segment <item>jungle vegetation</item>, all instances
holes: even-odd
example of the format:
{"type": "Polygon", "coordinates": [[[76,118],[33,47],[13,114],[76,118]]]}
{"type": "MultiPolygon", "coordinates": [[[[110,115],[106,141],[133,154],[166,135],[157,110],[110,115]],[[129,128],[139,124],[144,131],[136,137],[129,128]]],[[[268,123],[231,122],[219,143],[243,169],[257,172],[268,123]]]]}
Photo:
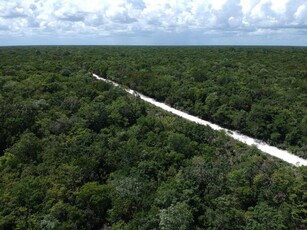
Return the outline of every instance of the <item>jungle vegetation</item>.
{"type": "Polygon", "coordinates": [[[54,47],[0,47],[0,229],[100,229],[106,226],[116,229],[290,229],[306,229],[306,191],[307,167],[295,167],[263,154],[253,147],[249,147],[229,138],[223,133],[189,122],[157,109],[115,87],[91,77],[92,72],[117,81],[167,103],[207,119],[292,150],[306,157],[306,100],[307,48],[205,47],[54,47]]]}

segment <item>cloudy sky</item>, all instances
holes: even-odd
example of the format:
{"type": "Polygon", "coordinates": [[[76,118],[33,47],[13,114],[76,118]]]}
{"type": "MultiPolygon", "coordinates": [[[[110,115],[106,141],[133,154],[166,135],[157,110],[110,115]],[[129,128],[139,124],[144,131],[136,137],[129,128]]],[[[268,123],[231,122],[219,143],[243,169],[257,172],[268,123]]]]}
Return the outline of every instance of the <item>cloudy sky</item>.
{"type": "Polygon", "coordinates": [[[0,0],[0,45],[56,45],[61,44],[82,45],[86,44],[93,45],[294,45],[307,46],[307,0],[167,0],[38,0],[0,0]]]}

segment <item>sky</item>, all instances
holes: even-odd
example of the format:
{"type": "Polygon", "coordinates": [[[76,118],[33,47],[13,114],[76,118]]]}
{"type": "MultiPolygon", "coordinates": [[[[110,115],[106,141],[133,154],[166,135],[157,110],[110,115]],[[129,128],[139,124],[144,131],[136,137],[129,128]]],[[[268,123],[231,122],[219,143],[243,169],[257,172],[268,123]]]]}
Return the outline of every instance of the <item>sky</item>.
{"type": "Polygon", "coordinates": [[[19,45],[278,45],[307,46],[307,0],[167,0],[38,0],[0,0],[0,46],[19,45]]]}

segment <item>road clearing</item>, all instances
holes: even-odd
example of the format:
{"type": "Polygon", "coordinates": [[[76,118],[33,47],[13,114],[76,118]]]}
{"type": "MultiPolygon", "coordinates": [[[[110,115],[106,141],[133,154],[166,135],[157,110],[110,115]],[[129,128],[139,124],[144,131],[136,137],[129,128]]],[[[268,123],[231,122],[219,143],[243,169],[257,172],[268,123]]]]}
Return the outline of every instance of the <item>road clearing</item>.
{"type": "MultiPolygon", "coordinates": [[[[263,152],[270,155],[280,159],[297,167],[302,166],[307,166],[307,160],[299,157],[289,152],[270,145],[264,142],[257,139],[252,138],[241,133],[224,128],[220,126],[204,120],[197,117],[184,112],[173,108],[169,106],[164,103],[159,102],[138,92],[134,90],[122,88],[128,93],[137,96],[141,99],[162,109],[185,119],[201,125],[208,126],[214,130],[221,131],[225,131],[226,134],[234,139],[246,144],[250,146],[254,146],[263,152]]],[[[115,82],[101,77],[96,74],[92,74],[95,78],[111,84],[118,87],[121,87],[121,85],[115,82]]]]}

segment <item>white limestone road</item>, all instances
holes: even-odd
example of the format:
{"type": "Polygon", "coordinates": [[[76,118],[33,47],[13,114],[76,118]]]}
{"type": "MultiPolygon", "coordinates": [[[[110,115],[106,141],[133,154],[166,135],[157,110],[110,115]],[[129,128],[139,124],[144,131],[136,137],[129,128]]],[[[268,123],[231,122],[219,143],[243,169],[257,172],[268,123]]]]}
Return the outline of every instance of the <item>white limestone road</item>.
{"type": "MultiPolygon", "coordinates": [[[[234,139],[246,144],[250,146],[256,146],[260,150],[265,153],[280,159],[291,164],[295,166],[307,166],[307,160],[299,157],[289,152],[267,144],[261,141],[247,136],[235,131],[220,127],[220,126],[204,120],[181,111],[173,108],[163,103],[159,102],[136,91],[129,89],[122,88],[128,93],[137,96],[141,99],[160,108],[164,110],[172,113],[178,116],[193,122],[201,125],[208,126],[214,130],[220,131],[224,130],[226,134],[234,139]]],[[[120,87],[119,83],[100,77],[94,73],[93,75],[96,79],[101,80],[116,86],[120,87]]]]}

